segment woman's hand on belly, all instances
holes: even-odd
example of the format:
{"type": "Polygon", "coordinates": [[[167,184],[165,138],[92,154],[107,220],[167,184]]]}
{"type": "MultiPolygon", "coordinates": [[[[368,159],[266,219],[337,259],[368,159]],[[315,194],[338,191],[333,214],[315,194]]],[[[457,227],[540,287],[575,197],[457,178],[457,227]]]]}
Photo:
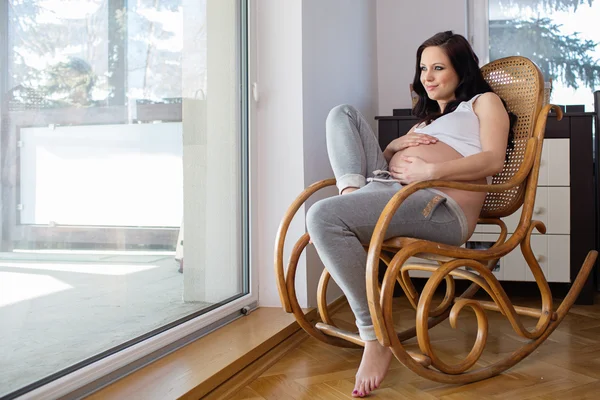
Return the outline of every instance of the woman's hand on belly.
{"type": "MultiPolygon", "coordinates": [[[[404,183],[404,184],[417,181],[415,178],[422,178],[419,180],[427,180],[436,179],[436,177],[421,179],[427,176],[427,169],[435,164],[441,163],[455,159],[463,158],[464,157],[445,143],[438,141],[437,143],[426,146],[411,147],[394,154],[389,163],[389,170],[393,177],[404,183]],[[408,174],[410,179],[410,171],[418,172],[412,177],[414,180],[400,178],[402,174],[401,170],[408,167],[408,174]],[[404,160],[409,159],[418,160],[411,163],[404,160]]],[[[469,235],[473,232],[476,223],[486,196],[486,192],[471,192],[458,189],[440,188],[436,188],[445,193],[456,201],[464,212],[467,218],[469,226],[469,235]]],[[[464,181],[467,183],[474,183],[485,184],[487,180],[483,179],[472,181],[464,181]]]]}
{"type": "Polygon", "coordinates": [[[398,138],[393,140],[388,146],[392,151],[397,152],[403,150],[407,148],[421,145],[425,145],[434,144],[438,142],[437,138],[426,134],[421,134],[410,131],[410,132],[398,138]]]}
{"type": "Polygon", "coordinates": [[[390,142],[386,148],[383,153],[386,161],[390,162],[392,157],[397,153],[406,149],[423,145],[428,145],[437,143],[438,141],[436,138],[426,134],[422,134],[416,133],[411,129],[408,133],[390,142]]]}
{"type": "Polygon", "coordinates": [[[393,177],[404,184],[415,182],[436,179],[433,175],[434,169],[433,165],[439,163],[458,158],[462,158],[462,155],[446,144],[442,142],[437,143],[424,146],[409,148],[394,154],[389,163],[389,170],[393,177]]]}
{"type": "Polygon", "coordinates": [[[433,164],[426,162],[423,158],[416,156],[401,155],[399,161],[394,165],[390,165],[389,170],[392,176],[403,184],[408,184],[414,182],[424,181],[433,179],[433,170],[434,172],[433,164]]]}

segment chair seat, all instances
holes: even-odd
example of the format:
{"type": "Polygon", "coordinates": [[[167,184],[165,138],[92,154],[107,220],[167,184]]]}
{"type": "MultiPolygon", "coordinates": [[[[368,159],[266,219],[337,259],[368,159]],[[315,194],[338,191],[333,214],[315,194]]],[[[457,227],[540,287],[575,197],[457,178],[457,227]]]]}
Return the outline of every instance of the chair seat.
{"type": "MultiPolygon", "coordinates": [[[[385,241],[382,245],[382,249],[386,251],[394,252],[394,253],[398,251],[402,248],[414,243],[418,242],[422,242],[425,240],[407,237],[395,237],[385,241]]],[[[454,260],[456,258],[429,253],[418,253],[413,256],[423,259],[434,261],[446,262],[454,260]]]]}

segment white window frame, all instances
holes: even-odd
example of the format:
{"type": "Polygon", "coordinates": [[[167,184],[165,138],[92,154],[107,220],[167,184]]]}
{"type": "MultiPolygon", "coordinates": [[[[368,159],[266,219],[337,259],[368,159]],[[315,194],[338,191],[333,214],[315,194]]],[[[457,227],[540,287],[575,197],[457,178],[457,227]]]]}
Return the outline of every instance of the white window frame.
{"type": "Polygon", "coordinates": [[[486,65],[489,61],[489,0],[466,0],[467,16],[467,36],[469,41],[480,61],[480,66],[486,65]]]}

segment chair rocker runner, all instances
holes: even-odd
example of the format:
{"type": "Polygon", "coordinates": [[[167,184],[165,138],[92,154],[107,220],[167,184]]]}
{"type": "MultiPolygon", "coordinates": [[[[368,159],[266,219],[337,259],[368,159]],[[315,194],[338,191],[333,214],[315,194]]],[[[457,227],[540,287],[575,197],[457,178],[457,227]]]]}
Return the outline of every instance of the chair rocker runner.
{"type": "MultiPolygon", "coordinates": [[[[424,378],[443,383],[464,384],[492,377],[512,367],[535,350],[559,325],[579,295],[597,258],[595,249],[589,252],[565,299],[555,309],[548,283],[531,249],[531,236],[534,229],[544,234],[547,227],[540,221],[532,220],[547,114],[554,108],[558,119],[563,118],[561,109],[553,105],[543,105],[544,87],[542,74],[534,63],[523,57],[507,57],[482,66],[483,75],[493,89],[506,103],[509,111],[519,117],[514,127],[514,147],[508,150],[503,171],[494,176],[491,186],[450,181],[428,181],[409,184],[394,195],[381,214],[370,242],[363,244],[368,251],[366,277],[368,303],[378,341],[391,349],[396,358],[407,367],[424,378]],[[487,249],[468,249],[419,239],[400,237],[384,240],[386,230],[396,210],[407,197],[418,190],[432,187],[443,187],[488,193],[478,223],[499,225],[501,232],[495,244],[487,249]],[[518,245],[541,291],[542,309],[514,306],[491,270],[498,260],[514,250],[518,245]],[[458,315],[464,307],[470,307],[475,312],[477,320],[477,338],[468,356],[458,364],[449,365],[436,356],[429,338],[429,329],[449,318],[450,325],[455,328],[458,315]],[[518,335],[528,339],[521,347],[506,357],[488,366],[472,369],[484,351],[488,330],[486,310],[502,312],[518,335]],[[417,314],[414,328],[399,332],[395,331],[392,310],[393,290],[397,281],[417,314]],[[408,274],[411,270],[431,271],[431,275],[421,293],[417,292],[408,274]],[[507,241],[507,228],[502,219],[522,207],[520,221],[515,231],[507,241]],[[431,309],[433,296],[441,281],[446,281],[445,298],[435,309],[431,309]],[[454,280],[456,276],[473,282],[464,293],[456,296],[454,280]],[[401,342],[416,336],[421,353],[408,352],[401,342]],[[534,329],[525,329],[519,315],[538,318],[534,329]],[[472,300],[478,289],[484,289],[493,301],[472,300]],[[378,278],[379,260],[385,261],[387,268],[380,288],[378,278]],[[410,257],[436,261],[440,265],[406,263],[410,257]]],[[[294,245],[286,271],[283,264],[284,241],[292,218],[304,202],[319,189],[336,184],[334,178],[315,183],[302,192],[289,208],[281,221],[275,244],[275,269],[280,299],[286,312],[293,313],[299,324],[309,335],[328,344],[345,347],[355,347],[364,345],[358,334],[340,329],[334,323],[327,309],[326,292],[330,276],[327,270],[323,271],[318,288],[318,308],[322,322],[314,324],[307,320],[298,302],[294,286],[297,263],[302,252],[310,241],[307,232],[294,245]]]]}

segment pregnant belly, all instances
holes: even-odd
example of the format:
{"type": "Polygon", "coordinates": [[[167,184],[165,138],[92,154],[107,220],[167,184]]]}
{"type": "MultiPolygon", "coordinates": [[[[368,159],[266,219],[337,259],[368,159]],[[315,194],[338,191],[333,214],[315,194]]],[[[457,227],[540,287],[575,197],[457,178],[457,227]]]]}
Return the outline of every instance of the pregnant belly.
{"type": "MultiPolygon", "coordinates": [[[[447,144],[442,142],[438,142],[433,144],[410,147],[395,153],[389,163],[390,168],[398,166],[402,163],[401,156],[403,155],[420,157],[427,162],[432,163],[440,163],[457,159],[464,157],[447,144]]],[[[469,227],[469,236],[475,228],[485,197],[486,193],[472,192],[454,189],[437,188],[456,201],[461,207],[467,218],[469,227]]],[[[486,178],[470,182],[475,183],[486,184],[486,178]]]]}
{"type": "Polygon", "coordinates": [[[395,166],[399,164],[401,160],[401,155],[413,156],[417,156],[431,163],[439,163],[455,159],[463,158],[463,156],[451,147],[445,143],[437,141],[437,143],[425,145],[424,144],[413,147],[409,147],[394,154],[394,155],[390,161],[390,166],[395,166]]]}

